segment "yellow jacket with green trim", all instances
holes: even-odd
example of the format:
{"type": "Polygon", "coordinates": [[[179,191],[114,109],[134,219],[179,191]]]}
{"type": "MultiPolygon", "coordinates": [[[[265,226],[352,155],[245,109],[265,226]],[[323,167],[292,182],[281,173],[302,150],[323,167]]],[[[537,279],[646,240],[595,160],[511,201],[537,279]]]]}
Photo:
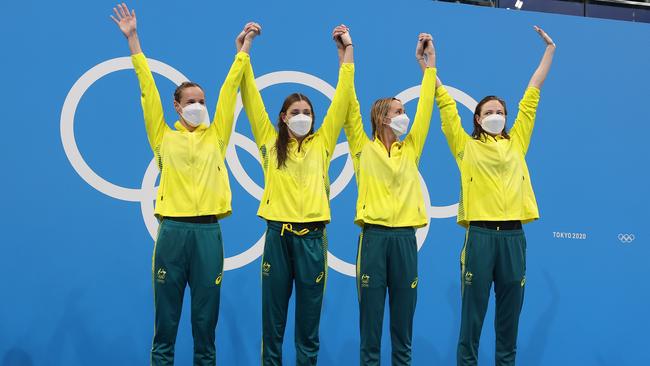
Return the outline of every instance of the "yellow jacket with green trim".
{"type": "Polygon", "coordinates": [[[227,216],[231,213],[231,192],[224,157],[232,130],[237,92],[245,68],[250,62],[248,54],[240,52],[236,56],[224,83],[221,88],[214,118],[209,127],[201,125],[193,132],[187,131],[179,121],[174,124],[176,130],[171,129],[164,120],[161,99],[145,56],[141,53],[132,56],[132,61],[138,78],[141,91],[141,100],[148,139],[161,173],[160,183],[156,199],[155,215],[159,217],[166,216],[190,216],[215,215],[219,218],[227,216]]]}
{"type": "Polygon", "coordinates": [[[541,90],[534,87],[528,87],[519,105],[519,110],[513,126],[509,133],[510,139],[499,136],[494,137],[484,134],[478,139],[474,139],[463,130],[455,102],[444,87],[437,87],[436,96],[442,122],[442,129],[461,173],[461,189],[457,221],[461,225],[467,227],[471,221],[498,221],[519,220],[526,224],[540,217],[525,157],[529,146],[541,90]]]}
{"type": "Polygon", "coordinates": [[[277,132],[268,116],[262,99],[256,85],[252,66],[248,65],[241,84],[242,102],[251,124],[253,135],[260,153],[265,181],[264,193],[257,214],[264,219],[285,222],[305,222],[330,221],[329,192],[330,188],[328,172],[334,149],[350,103],[354,74],[354,64],[344,62],[339,70],[339,79],[333,99],[321,126],[315,133],[304,138],[300,145],[296,139],[291,138],[288,145],[288,156],[285,167],[278,168],[275,144],[277,137],[277,132]]]}
{"type": "Polygon", "coordinates": [[[357,225],[374,224],[389,227],[421,227],[426,226],[428,219],[427,207],[424,202],[418,167],[420,158],[429,129],[435,93],[436,68],[428,68],[424,71],[416,114],[411,128],[405,139],[392,144],[389,153],[379,138],[369,139],[364,130],[358,100],[354,96],[344,128],[347,137],[354,166],[358,190],[355,221],[357,225]]]}

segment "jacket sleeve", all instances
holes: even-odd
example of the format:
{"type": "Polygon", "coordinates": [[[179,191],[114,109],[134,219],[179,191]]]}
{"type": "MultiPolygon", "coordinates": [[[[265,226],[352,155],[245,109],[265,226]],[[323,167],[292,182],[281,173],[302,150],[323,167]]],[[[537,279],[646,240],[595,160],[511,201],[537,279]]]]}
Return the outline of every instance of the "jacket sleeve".
{"type": "Polygon", "coordinates": [[[360,107],[353,85],[352,94],[350,100],[350,104],[344,124],[344,130],[348,143],[350,154],[352,158],[356,173],[358,170],[359,160],[363,147],[370,141],[364,130],[360,111],[360,107]]]}
{"type": "Polygon", "coordinates": [[[141,103],[143,111],[146,131],[149,142],[152,149],[155,153],[162,142],[165,132],[170,129],[164,120],[163,109],[159,93],[155,84],[153,76],[143,52],[130,56],[138,79],[141,92],[141,103]]]}
{"type": "Polygon", "coordinates": [[[277,133],[269,118],[260,93],[256,84],[252,66],[249,61],[246,67],[241,83],[241,92],[243,105],[249,120],[254,138],[259,150],[259,148],[269,142],[269,140],[276,138],[277,133]]]}
{"type": "Polygon", "coordinates": [[[456,160],[462,160],[462,155],[466,143],[470,137],[463,129],[455,100],[448,93],[444,86],[436,87],[436,99],[440,114],[442,130],[447,140],[451,152],[456,160]]]}
{"type": "Polygon", "coordinates": [[[237,98],[237,90],[241,83],[242,77],[250,61],[249,55],[244,52],[239,52],[235,57],[233,62],[224,82],[221,87],[219,94],[213,121],[211,126],[217,129],[217,133],[219,141],[219,145],[223,156],[225,156],[225,152],[229,142],[230,137],[232,133],[234,121],[234,114],[237,98]]]}
{"type": "Polygon", "coordinates": [[[420,95],[413,124],[410,131],[405,140],[414,147],[417,161],[419,161],[420,156],[424,146],[429,130],[433,107],[436,85],[436,68],[426,68],[423,77],[420,89],[420,95]]]}
{"type": "Polygon", "coordinates": [[[540,89],[533,87],[528,87],[524,94],[524,95],[519,104],[519,110],[513,126],[510,132],[511,137],[523,153],[525,155],[527,152],[530,142],[535,121],[537,108],[540,96],[540,89]]]}
{"type": "Polygon", "coordinates": [[[318,132],[324,140],[330,159],[332,155],[339,135],[346,118],[351,99],[354,82],[354,63],[343,63],[340,68],[338,81],[335,93],[329,108],[324,118],[323,123],[318,132]]]}

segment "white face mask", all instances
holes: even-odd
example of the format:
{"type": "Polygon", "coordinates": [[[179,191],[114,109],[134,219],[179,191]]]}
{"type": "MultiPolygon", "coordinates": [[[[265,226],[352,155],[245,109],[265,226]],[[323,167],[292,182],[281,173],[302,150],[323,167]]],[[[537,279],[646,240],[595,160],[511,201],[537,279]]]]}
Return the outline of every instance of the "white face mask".
{"type": "Polygon", "coordinates": [[[209,117],[208,112],[206,108],[203,104],[197,102],[183,107],[181,116],[185,121],[188,124],[193,127],[197,127],[201,124],[209,125],[209,117]]]}
{"type": "Polygon", "coordinates": [[[403,135],[407,132],[410,121],[409,117],[405,114],[401,114],[390,119],[391,121],[389,125],[397,137],[401,137],[403,135]]]}
{"type": "Polygon", "coordinates": [[[482,129],[491,135],[499,135],[503,131],[505,124],[505,116],[497,114],[493,114],[484,118],[480,123],[482,129]]]}
{"type": "Polygon", "coordinates": [[[306,135],[310,131],[312,124],[312,118],[304,114],[299,114],[290,118],[285,122],[288,126],[292,133],[297,137],[302,137],[306,135]]]}

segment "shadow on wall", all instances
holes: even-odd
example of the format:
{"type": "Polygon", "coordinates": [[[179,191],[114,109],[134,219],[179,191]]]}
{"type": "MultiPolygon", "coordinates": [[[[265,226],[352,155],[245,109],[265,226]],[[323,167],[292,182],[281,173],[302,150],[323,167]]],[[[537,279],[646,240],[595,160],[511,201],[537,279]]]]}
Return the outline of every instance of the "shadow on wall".
{"type": "Polygon", "coordinates": [[[28,353],[21,349],[16,348],[12,348],[7,351],[2,360],[1,366],[33,366],[34,364],[31,357],[28,353]]]}

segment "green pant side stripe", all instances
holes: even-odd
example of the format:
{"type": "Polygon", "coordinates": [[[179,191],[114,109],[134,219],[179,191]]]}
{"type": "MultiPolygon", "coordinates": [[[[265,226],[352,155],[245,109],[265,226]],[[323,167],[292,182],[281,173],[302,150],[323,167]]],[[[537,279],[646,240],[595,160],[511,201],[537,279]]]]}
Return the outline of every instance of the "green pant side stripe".
{"type": "MultiPolygon", "coordinates": [[[[155,320],[156,306],[156,299],[155,282],[154,278],[155,268],[155,261],[157,245],[159,239],[162,223],[160,221],[158,228],[155,241],[154,240],[154,245],[152,257],[152,285],[154,301],[153,303],[154,307],[154,318],[155,320]]],[[[154,363],[153,362],[153,355],[154,354],[150,353],[150,364],[154,363]]],[[[156,324],[154,320],[154,330],[153,334],[156,335],[156,324]]],[[[151,349],[153,350],[154,343],[154,339],[152,336],[152,342],[151,349]]]]}
{"type": "MultiPolygon", "coordinates": [[[[263,251],[262,258],[260,265],[260,288],[261,290],[263,279],[263,267],[265,262],[264,253],[263,251]]],[[[260,353],[260,365],[264,365],[264,352],[263,354],[264,348],[263,333],[262,331],[262,335],[261,340],[262,338],[260,353]]],[[[266,241],[266,235],[268,234],[268,230],[266,234],[265,232],[265,243],[266,241]]]]}
{"type": "Polygon", "coordinates": [[[324,276],[323,281],[324,279],[323,293],[324,295],[326,288],[327,284],[328,272],[328,239],[326,229],[323,229],[322,241],[324,261],[324,276]]]}
{"type": "Polygon", "coordinates": [[[356,280],[358,295],[358,300],[360,301],[361,296],[360,281],[361,261],[361,257],[363,238],[363,229],[362,231],[359,238],[358,248],[358,252],[356,264],[356,280]]]}
{"type": "Polygon", "coordinates": [[[461,266],[461,296],[463,295],[464,291],[464,278],[466,269],[467,257],[467,246],[469,231],[469,229],[466,229],[466,234],[464,243],[460,258],[461,266]]]}

